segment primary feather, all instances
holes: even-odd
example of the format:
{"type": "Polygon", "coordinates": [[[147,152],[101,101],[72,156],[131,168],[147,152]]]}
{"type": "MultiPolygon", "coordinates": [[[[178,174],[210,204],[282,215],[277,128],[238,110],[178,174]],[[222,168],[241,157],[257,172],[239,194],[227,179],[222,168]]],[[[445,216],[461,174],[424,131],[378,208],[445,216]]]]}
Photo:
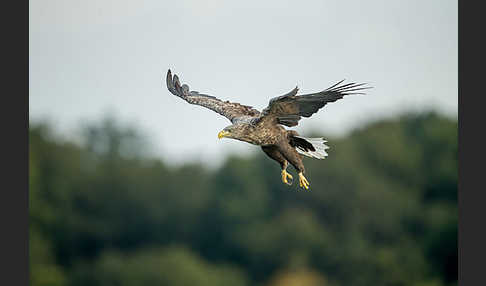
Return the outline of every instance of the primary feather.
{"type": "Polygon", "coordinates": [[[267,108],[262,111],[261,117],[267,117],[276,119],[279,124],[285,125],[291,127],[297,125],[301,117],[309,117],[323,107],[328,103],[334,102],[342,98],[347,95],[356,94],[364,94],[358,91],[364,90],[371,87],[363,87],[364,84],[348,83],[349,84],[339,85],[345,80],[342,80],[323,91],[316,93],[300,95],[296,95],[297,88],[285,95],[277,97],[271,99],[267,108]]]}
{"type": "Polygon", "coordinates": [[[181,85],[177,75],[172,76],[171,70],[169,68],[166,78],[166,83],[169,91],[173,94],[183,99],[189,103],[202,106],[214,111],[228,118],[233,124],[239,117],[250,116],[256,116],[260,114],[259,111],[250,106],[240,104],[227,101],[223,101],[213,96],[202,94],[196,91],[190,91],[189,86],[186,84],[181,85]]]}

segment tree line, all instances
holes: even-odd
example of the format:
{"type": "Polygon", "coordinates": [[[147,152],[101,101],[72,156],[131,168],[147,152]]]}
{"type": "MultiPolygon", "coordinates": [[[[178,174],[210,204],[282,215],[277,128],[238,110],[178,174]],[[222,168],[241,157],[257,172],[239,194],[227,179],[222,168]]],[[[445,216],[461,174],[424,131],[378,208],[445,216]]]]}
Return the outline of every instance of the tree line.
{"type": "Polygon", "coordinates": [[[280,166],[262,154],[247,156],[231,156],[216,171],[196,162],[177,167],[142,153],[146,139],[135,130],[109,119],[84,127],[82,142],[60,140],[48,123],[29,122],[29,244],[31,285],[237,285],[289,286],[294,285],[403,285],[422,286],[457,285],[457,121],[431,112],[406,114],[399,117],[373,122],[339,138],[328,138],[330,156],[324,160],[305,159],[306,172],[311,183],[310,191],[302,191],[296,182],[290,188],[280,182],[280,166]]]}

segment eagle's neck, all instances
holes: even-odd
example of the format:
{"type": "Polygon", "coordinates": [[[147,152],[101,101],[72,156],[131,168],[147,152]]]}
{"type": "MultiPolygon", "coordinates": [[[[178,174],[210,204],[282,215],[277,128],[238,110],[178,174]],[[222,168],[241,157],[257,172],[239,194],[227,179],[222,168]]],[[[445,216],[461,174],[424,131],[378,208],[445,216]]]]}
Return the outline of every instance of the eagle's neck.
{"type": "Polygon", "coordinates": [[[242,124],[239,128],[237,135],[237,136],[233,137],[233,139],[239,140],[245,142],[256,145],[260,145],[259,139],[257,137],[258,132],[256,132],[255,127],[249,124],[242,124]]]}
{"type": "Polygon", "coordinates": [[[266,145],[268,144],[268,140],[273,137],[270,132],[264,128],[263,129],[253,125],[249,124],[247,125],[242,126],[238,133],[238,134],[239,135],[234,138],[235,139],[256,145],[266,145]]]}

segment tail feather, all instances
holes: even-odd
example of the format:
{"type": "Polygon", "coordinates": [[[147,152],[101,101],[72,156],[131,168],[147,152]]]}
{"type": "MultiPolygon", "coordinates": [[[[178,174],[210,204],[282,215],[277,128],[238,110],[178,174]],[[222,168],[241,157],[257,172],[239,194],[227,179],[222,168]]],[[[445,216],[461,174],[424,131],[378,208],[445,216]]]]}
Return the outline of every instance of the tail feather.
{"type": "Polygon", "coordinates": [[[314,158],[319,159],[325,159],[328,155],[326,150],[331,148],[323,143],[328,142],[323,138],[309,138],[298,136],[292,136],[293,139],[291,143],[295,147],[297,152],[303,155],[314,158]]]}

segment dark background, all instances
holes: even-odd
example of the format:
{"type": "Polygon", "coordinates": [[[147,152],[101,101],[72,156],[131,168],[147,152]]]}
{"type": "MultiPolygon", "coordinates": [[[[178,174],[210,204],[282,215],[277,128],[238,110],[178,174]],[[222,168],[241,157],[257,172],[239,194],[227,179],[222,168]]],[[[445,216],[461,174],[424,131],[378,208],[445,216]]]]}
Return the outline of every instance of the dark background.
{"type": "Polygon", "coordinates": [[[60,138],[47,122],[31,121],[29,128],[29,240],[31,285],[413,285],[420,286],[457,285],[457,203],[458,165],[457,121],[431,112],[406,114],[370,123],[343,136],[334,138],[320,132],[330,143],[329,157],[325,160],[304,159],[311,191],[302,191],[295,183],[291,188],[281,183],[279,165],[262,154],[229,157],[220,168],[213,169],[195,161],[177,167],[147,155],[142,148],[150,141],[138,131],[119,123],[116,118],[107,118],[84,126],[79,143],[60,138]]]}

